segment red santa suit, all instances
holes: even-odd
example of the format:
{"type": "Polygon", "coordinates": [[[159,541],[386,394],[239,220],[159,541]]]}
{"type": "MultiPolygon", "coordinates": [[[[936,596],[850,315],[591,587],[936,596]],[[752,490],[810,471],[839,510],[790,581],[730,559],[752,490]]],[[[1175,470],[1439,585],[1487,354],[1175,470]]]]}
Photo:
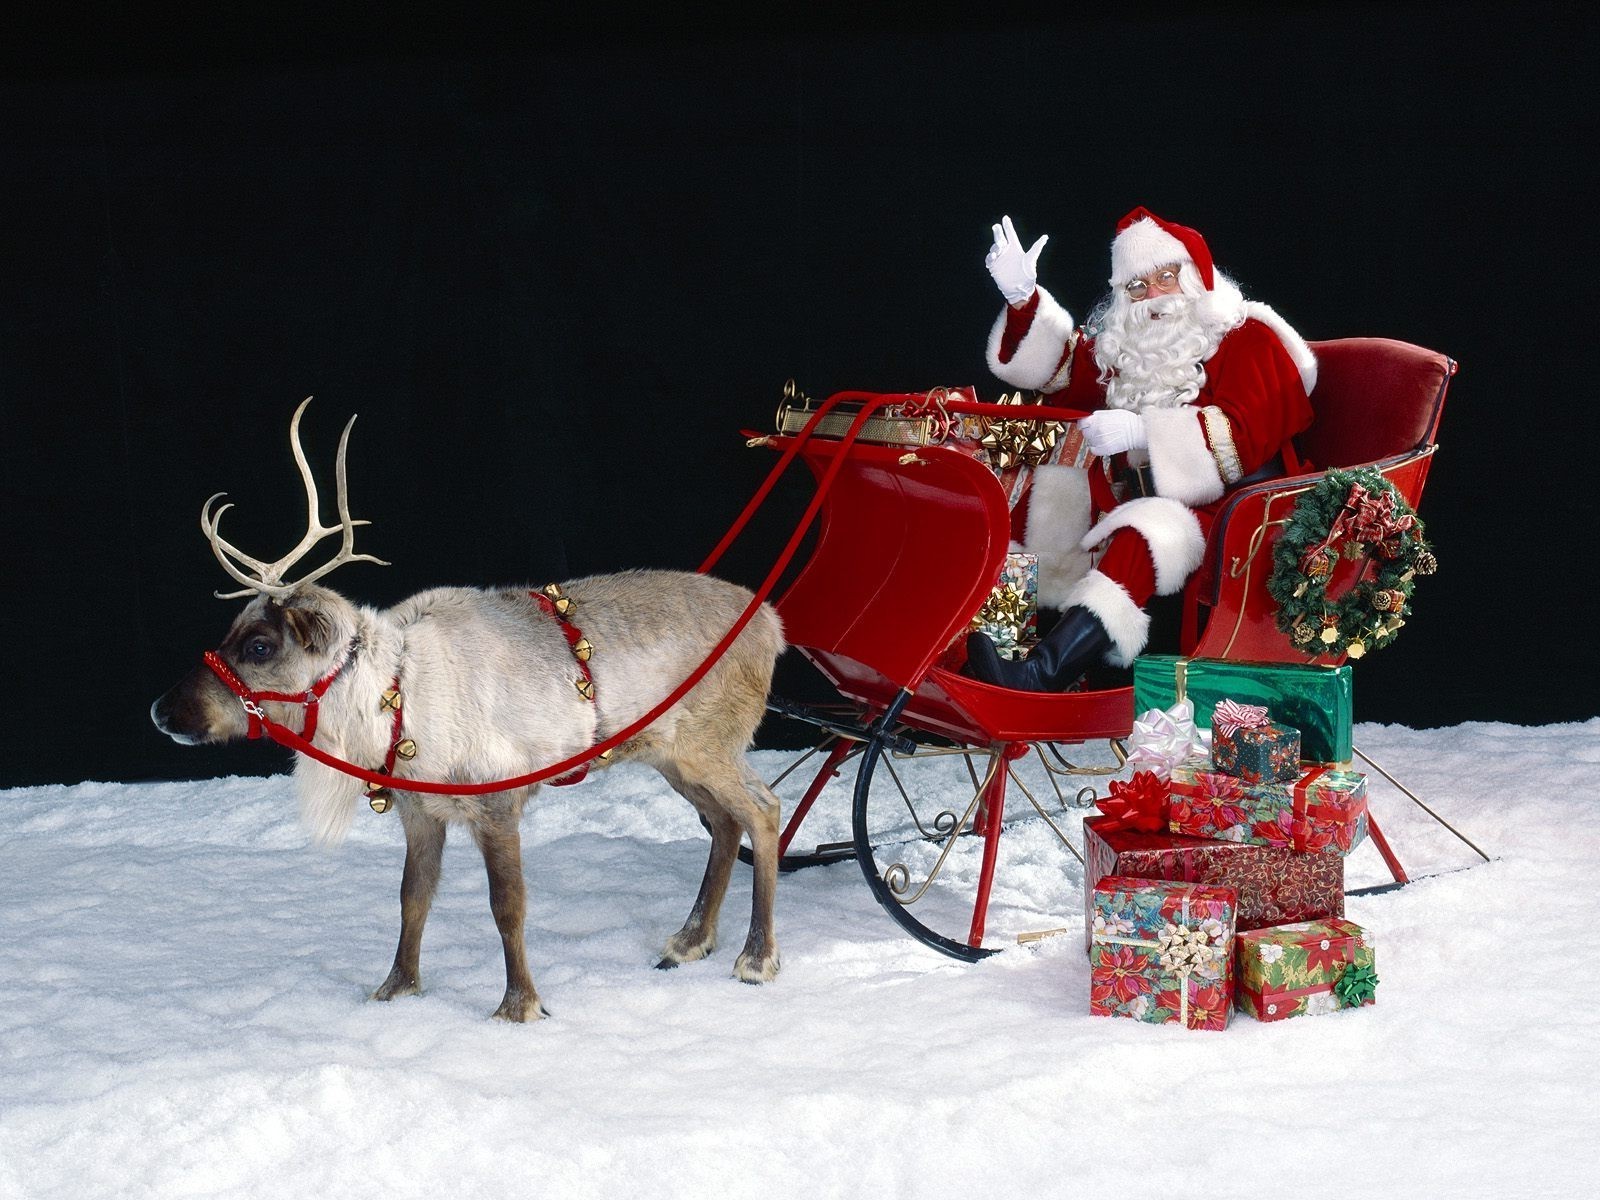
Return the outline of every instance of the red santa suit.
{"type": "MultiPolygon", "coordinates": [[[[1118,501],[1103,478],[1071,467],[1041,467],[1036,473],[1026,521],[1025,547],[1039,556],[1039,603],[1056,608],[1087,607],[1112,636],[1107,661],[1125,667],[1144,648],[1149,620],[1143,609],[1152,594],[1175,594],[1200,564],[1210,523],[1226,490],[1270,463],[1313,418],[1307,395],[1316,382],[1316,360],[1304,340],[1269,306],[1243,300],[1233,283],[1215,272],[1199,235],[1137,209],[1125,219],[1113,248],[1113,285],[1176,262],[1195,265],[1208,291],[1194,302],[1216,304],[1234,324],[1200,362],[1199,392],[1189,402],[1166,407],[1134,405],[1144,421],[1153,494],[1118,501]]],[[[994,373],[1008,384],[1049,394],[1052,404],[1091,411],[1107,407],[1107,388],[1092,340],[1048,292],[1038,287],[1021,308],[1006,307],[990,332],[987,358],[994,373]]]]}

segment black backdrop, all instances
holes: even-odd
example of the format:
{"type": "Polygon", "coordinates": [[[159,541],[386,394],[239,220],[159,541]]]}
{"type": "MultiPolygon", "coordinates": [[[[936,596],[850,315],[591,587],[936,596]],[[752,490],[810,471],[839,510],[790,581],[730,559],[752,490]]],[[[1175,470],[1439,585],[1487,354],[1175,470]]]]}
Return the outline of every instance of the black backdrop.
{"type": "MultiPolygon", "coordinates": [[[[283,768],[275,747],[181,750],[153,731],[147,705],[221,635],[234,608],[210,597],[225,581],[196,526],[201,500],[226,489],[234,540],[274,555],[297,538],[305,516],[285,433],[295,403],[314,392],[305,438],[328,492],[338,428],[355,411],[350,484],[366,547],[396,565],[345,567],[335,584],[380,605],[432,584],[536,581],[629,566],[696,566],[770,465],[737,431],[767,425],[785,377],[818,396],[840,388],[898,390],[986,380],[981,344],[998,301],[981,264],[991,222],[1010,212],[1026,237],[1051,232],[1043,279],[1080,313],[1101,291],[1113,221],[1136,203],[1203,230],[1222,266],[1312,338],[1383,334],[1441,349],[1461,361],[1423,511],[1443,565],[1397,645],[1357,666],[1358,718],[1428,727],[1485,719],[1540,723],[1594,716],[1591,358],[1594,112],[1583,78],[1595,47],[1581,18],[1539,9],[1479,18],[1453,10],[1362,6],[1222,7],[1052,22],[927,10],[913,24],[797,17],[783,30],[481,13],[449,22],[386,11],[365,28],[275,15],[242,24],[225,5],[205,25],[163,26],[114,6],[5,39],[0,347],[5,745],[0,784],[172,778],[283,768]]],[[[727,574],[757,582],[805,495],[792,488],[728,562],[727,574]]]]}

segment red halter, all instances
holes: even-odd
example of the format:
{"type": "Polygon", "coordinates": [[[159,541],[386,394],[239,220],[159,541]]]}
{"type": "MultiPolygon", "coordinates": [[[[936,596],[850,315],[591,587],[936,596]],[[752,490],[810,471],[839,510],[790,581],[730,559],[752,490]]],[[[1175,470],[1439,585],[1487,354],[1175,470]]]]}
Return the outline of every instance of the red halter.
{"type": "Polygon", "coordinates": [[[300,736],[309,742],[314,736],[317,723],[319,701],[352,658],[357,642],[352,640],[339,661],[331,670],[304,692],[290,693],[254,691],[243,682],[215,650],[206,650],[202,660],[240,700],[249,720],[248,737],[254,740],[262,736],[263,702],[271,701],[301,704],[306,712],[300,736]]]}

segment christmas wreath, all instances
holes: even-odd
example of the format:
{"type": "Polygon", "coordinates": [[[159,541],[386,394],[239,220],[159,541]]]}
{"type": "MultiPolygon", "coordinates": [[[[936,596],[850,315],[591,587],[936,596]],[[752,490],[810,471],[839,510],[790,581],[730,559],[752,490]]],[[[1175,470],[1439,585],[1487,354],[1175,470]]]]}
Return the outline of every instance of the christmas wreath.
{"type": "Polygon", "coordinates": [[[1346,655],[1354,660],[1393,641],[1409,614],[1415,576],[1433,574],[1438,564],[1424,539],[1424,525],[1393,485],[1373,468],[1327,470],[1322,480],[1300,497],[1274,550],[1274,569],[1267,588],[1278,606],[1277,624],[1295,646],[1313,655],[1346,655]],[[1372,559],[1378,568],[1335,602],[1326,592],[1339,559],[1372,559]]]}

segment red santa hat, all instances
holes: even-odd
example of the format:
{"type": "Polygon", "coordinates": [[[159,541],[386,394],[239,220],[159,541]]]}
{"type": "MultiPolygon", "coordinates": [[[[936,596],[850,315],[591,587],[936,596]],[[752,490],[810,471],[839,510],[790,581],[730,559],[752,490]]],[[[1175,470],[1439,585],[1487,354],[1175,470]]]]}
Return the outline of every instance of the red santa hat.
{"type": "Polygon", "coordinates": [[[1176,263],[1194,265],[1207,291],[1214,288],[1214,270],[1210,252],[1202,236],[1194,229],[1164,220],[1141,206],[1134,209],[1119,221],[1112,247],[1112,274],[1109,282],[1115,287],[1123,286],[1130,280],[1153,270],[1176,263]]]}

